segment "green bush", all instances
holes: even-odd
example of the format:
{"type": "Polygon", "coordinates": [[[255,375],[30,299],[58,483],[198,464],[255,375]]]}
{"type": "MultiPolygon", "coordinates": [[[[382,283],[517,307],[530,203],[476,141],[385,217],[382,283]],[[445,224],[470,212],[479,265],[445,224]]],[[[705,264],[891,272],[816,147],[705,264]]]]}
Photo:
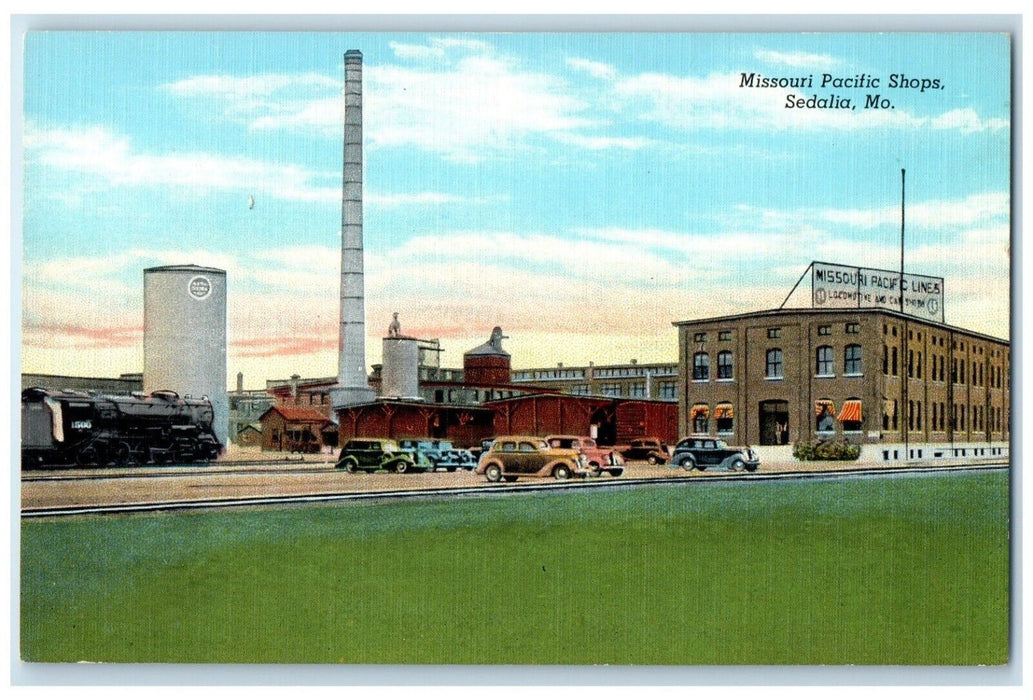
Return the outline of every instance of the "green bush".
{"type": "Polygon", "coordinates": [[[852,444],[843,440],[816,440],[812,441],[794,444],[793,455],[797,460],[804,461],[826,460],[853,461],[858,459],[861,449],[859,445],[852,444]]]}

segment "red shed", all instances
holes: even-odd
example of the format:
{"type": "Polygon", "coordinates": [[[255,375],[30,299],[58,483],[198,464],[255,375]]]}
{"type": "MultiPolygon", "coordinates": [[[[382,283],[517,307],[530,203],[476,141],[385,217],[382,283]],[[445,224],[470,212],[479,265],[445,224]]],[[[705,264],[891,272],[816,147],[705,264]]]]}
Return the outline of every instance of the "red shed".
{"type": "Polygon", "coordinates": [[[352,437],[410,438],[428,437],[448,439],[460,447],[479,445],[482,440],[493,436],[493,413],[490,409],[474,406],[439,404],[383,399],[371,403],[348,407],[338,411],[340,443],[352,437]]]}

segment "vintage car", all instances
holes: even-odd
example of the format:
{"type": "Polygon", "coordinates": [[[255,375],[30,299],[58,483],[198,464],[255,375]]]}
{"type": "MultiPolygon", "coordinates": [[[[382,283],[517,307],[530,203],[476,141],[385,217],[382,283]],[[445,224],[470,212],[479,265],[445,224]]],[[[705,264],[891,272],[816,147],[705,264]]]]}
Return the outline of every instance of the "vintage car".
{"type": "Polygon", "coordinates": [[[362,471],[369,473],[382,469],[398,473],[404,473],[410,471],[421,471],[432,468],[431,462],[418,453],[403,451],[395,440],[383,439],[352,439],[347,441],[342,448],[335,468],[347,470],[350,474],[362,471]]]}
{"type": "Polygon", "coordinates": [[[616,451],[599,447],[593,438],[586,436],[564,435],[550,435],[545,438],[546,442],[554,448],[574,449],[584,455],[593,476],[598,476],[605,472],[614,477],[620,476],[624,471],[624,462],[622,456],[616,451]]]}
{"type": "Polygon", "coordinates": [[[501,480],[514,481],[519,477],[553,477],[559,480],[587,476],[590,472],[585,456],[575,450],[551,447],[546,441],[539,437],[529,436],[500,436],[495,439],[489,449],[482,453],[476,471],[493,483],[501,480]]]}
{"type": "Polygon", "coordinates": [[[748,447],[729,446],[723,440],[710,438],[689,437],[682,440],[677,444],[671,457],[671,465],[688,470],[697,469],[701,471],[711,468],[722,468],[734,471],[746,470],[752,472],[758,469],[760,462],[756,453],[748,447]]]}
{"type": "Polygon", "coordinates": [[[412,453],[417,453],[425,457],[431,470],[442,468],[450,472],[460,469],[474,470],[477,463],[472,453],[468,450],[455,448],[452,442],[436,439],[405,439],[398,441],[401,450],[412,453]]]}
{"type": "Polygon", "coordinates": [[[654,437],[652,438],[644,438],[632,440],[628,448],[623,451],[623,457],[627,460],[643,460],[652,465],[666,463],[670,457],[669,448],[659,439],[654,437]]]}

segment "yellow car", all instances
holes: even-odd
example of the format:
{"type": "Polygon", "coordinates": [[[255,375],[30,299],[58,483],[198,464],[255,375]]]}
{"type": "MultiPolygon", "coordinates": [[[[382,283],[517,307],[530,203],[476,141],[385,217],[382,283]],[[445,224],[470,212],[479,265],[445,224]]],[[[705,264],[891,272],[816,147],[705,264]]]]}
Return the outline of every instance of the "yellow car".
{"type": "Polygon", "coordinates": [[[514,481],[519,477],[551,477],[560,480],[587,476],[590,471],[585,457],[576,450],[551,447],[543,438],[532,436],[500,436],[495,438],[490,448],[482,453],[475,473],[485,475],[489,482],[497,482],[504,479],[509,482],[514,481]]]}

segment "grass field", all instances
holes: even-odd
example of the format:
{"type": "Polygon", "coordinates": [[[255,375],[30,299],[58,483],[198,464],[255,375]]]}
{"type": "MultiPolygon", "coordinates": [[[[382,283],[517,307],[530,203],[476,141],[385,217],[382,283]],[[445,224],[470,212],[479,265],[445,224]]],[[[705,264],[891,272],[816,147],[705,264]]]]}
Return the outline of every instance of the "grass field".
{"type": "Polygon", "coordinates": [[[463,664],[1003,664],[1008,654],[1008,475],[999,473],[795,483],[732,483],[433,501],[34,521],[22,523],[21,655],[30,661],[416,663],[463,664]]]}

